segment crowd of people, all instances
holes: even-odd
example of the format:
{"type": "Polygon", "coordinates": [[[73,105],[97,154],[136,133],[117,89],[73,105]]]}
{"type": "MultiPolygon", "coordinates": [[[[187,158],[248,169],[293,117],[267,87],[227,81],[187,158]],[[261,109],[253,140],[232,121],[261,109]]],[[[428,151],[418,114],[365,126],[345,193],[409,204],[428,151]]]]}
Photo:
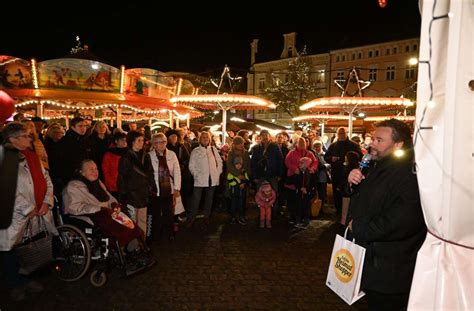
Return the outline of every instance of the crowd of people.
{"type": "MultiPolygon", "coordinates": [[[[229,211],[229,225],[247,225],[249,220],[247,216],[248,199],[253,196],[260,213],[258,224],[260,228],[272,228],[272,220],[276,217],[286,218],[291,226],[304,230],[310,223],[312,202],[317,198],[323,207],[327,201],[328,184],[332,184],[336,213],[341,216],[341,224],[353,227],[355,237],[365,239],[366,233],[360,231],[359,209],[354,208],[354,217],[347,217],[351,192],[347,190],[348,178],[353,184],[358,183],[351,174],[358,166],[363,154],[370,152],[372,135],[368,134],[350,139],[344,127],[337,129],[333,142],[321,139],[316,130],[296,130],[292,136],[283,131],[272,137],[266,129],[251,137],[247,131],[241,130],[224,145],[217,144],[212,133],[205,131],[195,133],[186,128],[170,129],[154,134],[147,128],[130,124],[128,133],[118,129],[111,130],[103,120],[93,123],[81,117],[75,117],[70,122],[70,127],[66,130],[58,123],[51,123],[45,129],[45,122],[38,118],[20,120],[7,124],[2,133],[5,149],[16,149],[20,154],[20,170],[17,177],[30,186],[17,189],[15,204],[15,224],[0,232],[0,249],[4,254],[4,270],[9,271],[7,276],[10,288],[14,289],[30,287],[36,290],[41,286],[19,274],[13,248],[21,239],[26,222],[34,217],[48,215],[53,206],[53,194],[63,203],[65,215],[86,216],[107,236],[116,239],[126,253],[150,247],[160,239],[174,240],[179,223],[189,228],[196,224],[200,207],[203,211],[203,226],[209,225],[212,209],[218,207],[229,211]],[[133,228],[125,227],[111,220],[111,213],[125,212],[137,225],[133,228]],[[179,203],[185,208],[177,213],[179,203]],[[28,200],[28,205],[20,200],[28,200]]],[[[15,298],[21,298],[24,293],[18,291],[15,298]]],[[[54,232],[54,223],[49,228],[54,232]]]]}

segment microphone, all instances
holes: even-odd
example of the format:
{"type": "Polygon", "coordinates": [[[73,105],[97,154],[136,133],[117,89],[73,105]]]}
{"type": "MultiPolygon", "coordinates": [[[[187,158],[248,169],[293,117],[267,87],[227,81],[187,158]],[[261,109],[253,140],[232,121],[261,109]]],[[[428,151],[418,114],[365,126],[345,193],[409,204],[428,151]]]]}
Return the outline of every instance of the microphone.
{"type": "Polygon", "coordinates": [[[364,155],[359,163],[359,168],[364,176],[366,176],[367,172],[369,168],[372,157],[370,153],[368,153],[364,155]]]}

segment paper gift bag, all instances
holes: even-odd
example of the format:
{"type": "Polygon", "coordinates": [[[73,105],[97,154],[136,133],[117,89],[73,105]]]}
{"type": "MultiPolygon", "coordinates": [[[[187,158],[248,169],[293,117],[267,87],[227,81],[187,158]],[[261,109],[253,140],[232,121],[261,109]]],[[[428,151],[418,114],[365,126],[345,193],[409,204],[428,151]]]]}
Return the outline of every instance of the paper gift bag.
{"type": "Polygon", "coordinates": [[[326,285],[330,288],[349,305],[354,303],[366,294],[360,290],[360,286],[362,274],[365,255],[365,248],[357,245],[352,241],[346,240],[347,232],[347,228],[344,237],[336,234],[336,237],[332,253],[326,281],[326,285]]]}

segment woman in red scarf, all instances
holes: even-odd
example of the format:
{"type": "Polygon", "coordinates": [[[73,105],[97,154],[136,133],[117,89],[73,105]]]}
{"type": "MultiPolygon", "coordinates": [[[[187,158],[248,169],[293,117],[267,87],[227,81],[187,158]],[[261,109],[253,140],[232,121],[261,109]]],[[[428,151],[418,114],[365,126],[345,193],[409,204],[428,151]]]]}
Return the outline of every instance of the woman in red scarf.
{"type": "Polygon", "coordinates": [[[39,230],[35,217],[42,216],[45,222],[47,228],[52,234],[57,234],[50,209],[53,207],[53,187],[48,174],[45,170],[36,154],[32,149],[31,140],[28,129],[22,124],[15,122],[7,124],[3,132],[5,142],[4,146],[5,150],[9,152],[18,153],[19,158],[18,169],[18,173],[13,175],[9,176],[9,182],[17,184],[16,191],[12,224],[7,228],[0,231],[0,251],[3,256],[3,268],[7,278],[7,285],[10,289],[11,298],[16,301],[24,299],[25,295],[25,290],[32,292],[37,292],[43,289],[42,285],[35,281],[31,280],[25,276],[19,274],[19,261],[14,252],[14,247],[22,242],[22,238],[29,219],[31,220],[32,228],[32,235],[38,234],[39,230]]]}

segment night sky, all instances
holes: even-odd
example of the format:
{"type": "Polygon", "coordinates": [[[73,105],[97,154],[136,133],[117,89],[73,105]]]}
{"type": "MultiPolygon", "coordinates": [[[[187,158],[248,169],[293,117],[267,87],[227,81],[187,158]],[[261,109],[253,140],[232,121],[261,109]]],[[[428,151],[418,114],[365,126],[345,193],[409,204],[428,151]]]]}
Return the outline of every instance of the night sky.
{"type": "Polygon", "coordinates": [[[86,2],[68,2],[69,7],[58,5],[47,5],[40,1],[34,1],[31,5],[26,1],[14,1],[1,5],[3,26],[0,43],[0,55],[10,55],[28,59],[34,57],[39,61],[66,56],[75,44],[75,36],[79,35],[83,44],[89,45],[91,52],[113,66],[124,64],[127,68],[146,67],[164,71],[183,71],[209,75],[221,72],[224,64],[228,64],[234,72],[244,74],[250,64],[250,42],[255,38],[260,39],[257,62],[278,59],[283,47],[283,33],[297,32],[297,49],[306,44],[309,54],[327,52],[331,49],[343,48],[386,41],[418,37],[420,33],[420,16],[417,0],[389,0],[386,8],[380,8],[377,0],[329,0],[302,4],[298,1],[287,1],[282,5],[261,7],[257,9],[252,7],[257,1],[246,4],[239,2],[221,2],[212,6],[203,3],[187,4],[183,1],[170,2],[162,7],[157,4],[147,4],[143,1],[127,5],[108,7],[93,5],[86,2]]]}

